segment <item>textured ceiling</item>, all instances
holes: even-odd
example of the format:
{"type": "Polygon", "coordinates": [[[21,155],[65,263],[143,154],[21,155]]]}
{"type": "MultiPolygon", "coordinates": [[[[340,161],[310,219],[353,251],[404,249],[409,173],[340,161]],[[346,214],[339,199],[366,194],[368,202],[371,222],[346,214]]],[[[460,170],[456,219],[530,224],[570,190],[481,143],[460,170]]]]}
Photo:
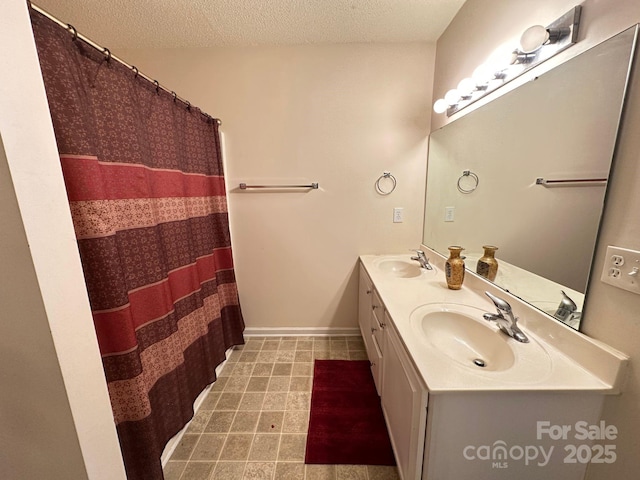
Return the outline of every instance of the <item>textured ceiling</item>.
{"type": "Polygon", "coordinates": [[[35,4],[64,22],[73,24],[80,33],[109,48],[149,48],[202,47],[220,45],[270,45],[325,43],[436,41],[466,0],[33,0],[35,4]]]}

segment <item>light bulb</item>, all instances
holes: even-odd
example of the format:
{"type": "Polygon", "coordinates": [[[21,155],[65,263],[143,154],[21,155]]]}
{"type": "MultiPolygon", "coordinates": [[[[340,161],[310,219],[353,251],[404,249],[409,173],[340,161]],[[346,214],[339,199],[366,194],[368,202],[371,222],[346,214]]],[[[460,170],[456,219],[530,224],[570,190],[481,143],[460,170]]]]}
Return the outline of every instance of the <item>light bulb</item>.
{"type": "Polygon", "coordinates": [[[524,53],[533,53],[543,46],[549,39],[550,33],[544,26],[536,25],[525,30],[520,39],[520,50],[524,53]]]}
{"type": "Polygon", "coordinates": [[[513,49],[510,45],[505,43],[494,50],[488,59],[487,64],[493,72],[499,72],[505,70],[508,66],[512,64],[513,60],[513,49]]]}
{"type": "Polygon", "coordinates": [[[481,64],[473,71],[472,77],[475,82],[477,86],[482,86],[486,85],[489,81],[493,79],[494,73],[492,69],[486,64],[481,64]]]}
{"type": "Polygon", "coordinates": [[[470,96],[475,89],[476,85],[472,78],[465,78],[460,81],[457,87],[459,94],[463,97],[470,96]]]}
{"type": "Polygon", "coordinates": [[[447,110],[448,106],[447,102],[443,99],[438,99],[434,104],[433,106],[434,112],[439,114],[443,113],[447,110]]]}
{"type": "Polygon", "coordinates": [[[453,105],[457,104],[460,99],[460,95],[458,91],[455,89],[451,89],[445,94],[444,99],[448,105],[453,105]]]}

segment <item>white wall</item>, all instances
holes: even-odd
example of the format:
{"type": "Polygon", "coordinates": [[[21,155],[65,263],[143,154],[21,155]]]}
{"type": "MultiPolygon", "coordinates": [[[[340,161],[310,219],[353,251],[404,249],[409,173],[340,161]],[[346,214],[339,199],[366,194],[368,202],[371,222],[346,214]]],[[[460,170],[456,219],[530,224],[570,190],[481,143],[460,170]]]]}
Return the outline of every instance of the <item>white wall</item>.
{"type": "Polygon", "coordinates": [[[241,303],[248,328],[277,327],[357,327],[357,256],[366,253],[405,252],[420,245],[426,157],[426,139],[429,127],[434,46],[423,44],[351,44],[343,45],[119,51],[115,53],[209,113],[222,119],[226,145],[232,236],[241,303]],[[237,183],[295,183],[320,182],[319,191],[287,193],[237,192],[237,183]],[[397,177],[397,190],[385,198],[374,192],[374,181],[387,169],[397,177]],[[405,223],[392,223],[392,207],[404,207],[405,223]]]}
{"type": "Polygon", "coordinates": [[[53,480],[84,479],[119,480],[125,477],[72,224],[26,4],[23,0],[4,0],[0,5],[0,133],[3,143],[0,147],[0,289],[1,312],[0,361],[0,477],[22,479],[48,478],[53,480]]]}
{"type": "MultiPolygon", "coordinates": [[[[605,285],[599,281],[607,245],[611,244],[640,250],[640,221],[637,213],[640,209],[640,140],[636,134],[640,125],[640,79],[636,76],[624,123],[614,171],[610,181],[610,192],[593,268],[595,272],[590,282],[586,316],[581,325],[585,333],[631,355],[631,369],[625,392],[621,396],[608,398],[604,413],[604,420],[619,427],[620,435],[616,442],[618,461],[613,464],[590,465],[587,474],[588,480],[622,479],[635,478],[640,468],[640,458],[637,454],[640,447],[640,376],[637,357],[640,352],[640,296],[605,285]]],[[[527,0],[468,0],[438,42],[433,96],[437,98],[465,77],[501,43],[518,36],[529,25],[539,23],[546,24],[575,6],[575,1],[543,0],[534,3],[527,0]]],[[[632,0],[588,0],[583,3],[583,15],[579,42],[543,68],[567,59],[640,21],[640,2],[632,0]]],[[[433,114],[432,124],[435,129],[447,122],[446,116],[433,114]]]]}

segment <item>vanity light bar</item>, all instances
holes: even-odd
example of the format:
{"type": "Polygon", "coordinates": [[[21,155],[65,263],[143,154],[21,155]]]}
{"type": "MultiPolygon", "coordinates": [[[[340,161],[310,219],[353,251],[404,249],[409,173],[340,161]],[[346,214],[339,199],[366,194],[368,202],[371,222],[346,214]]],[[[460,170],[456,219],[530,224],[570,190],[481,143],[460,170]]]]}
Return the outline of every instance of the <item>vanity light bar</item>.
{"type": "Polygon", "coordinates": [[[446,113],[450,116],[521,75],[527,71],[575,44],[577,40],[582,6],[577,6],[550,24],[546,27],[539,25],[528,28],[521,37],[519,46],[510,51],[502,52],[494,52],[488,63],[482,64],[475,69],[471,78],[465,78],[458,84],[457,88],[447,91],[443,98],[439,99],[434,103],[433,108],[436,113],[446,113]]]}

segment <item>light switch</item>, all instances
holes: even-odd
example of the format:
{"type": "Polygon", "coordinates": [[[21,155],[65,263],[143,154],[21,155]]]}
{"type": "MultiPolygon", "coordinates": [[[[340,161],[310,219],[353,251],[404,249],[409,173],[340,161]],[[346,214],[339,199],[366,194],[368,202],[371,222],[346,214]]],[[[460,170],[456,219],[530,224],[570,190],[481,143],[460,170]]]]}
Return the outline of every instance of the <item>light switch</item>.
{"type": "Polygon", "coordinates": [[[454,221],[454,217],[455,207],[451,206],[449,207],[445,207],[445,222],[452,222],[454,221]]]}
{"type": "Polygon", "coordinates": [[[393,209],[393,222],[396,223],[402,223],[403,221],[403,208],[401,207],[397,207],[393,209]]]}

